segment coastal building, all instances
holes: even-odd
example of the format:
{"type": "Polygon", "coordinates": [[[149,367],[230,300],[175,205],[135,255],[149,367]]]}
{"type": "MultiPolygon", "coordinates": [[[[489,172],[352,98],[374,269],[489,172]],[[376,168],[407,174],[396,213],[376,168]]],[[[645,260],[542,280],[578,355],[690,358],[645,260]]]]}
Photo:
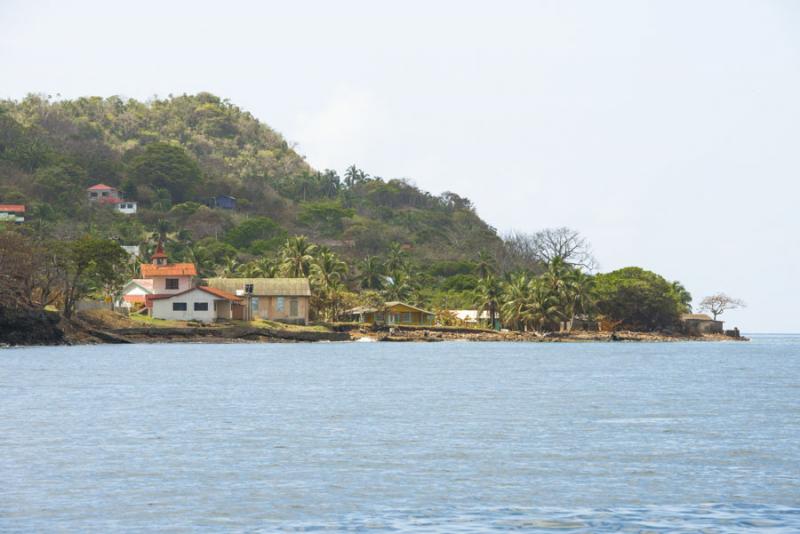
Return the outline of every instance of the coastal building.
{"type": "Polygon", "coordinates": [[[140,265],[141,278],[151,280],[153,285],[152,288],[153,294],[172,294],[182,292],[194,287],[194,279],[197,275],[197,271],[194,263],[169,263],[167,256],[164,252],[162,244],[159,242],[157,249],[151,258],[151,264],[144,263],[140,265]]]}
{"type": "Polygon", "coordinates": [[[90,187],[86,191],[89,202],[105,205],[111,205],[118,212],[126,214],[133,214],[137,213],[137,202],[126,200],[118,189],[101,183],[90,187]]]}
{"type": "Polygon", "coordinates": [[[227,292],[204,286],[198,286],[178,293],[154,295],[148,297],[152,307],[152,317],[158,319],[188,321],[194,321],[209,323],[218,320],[229,320],[234,318],[234,308],[241,307],[241,298],[227,292]]]}
{"type": "Polygon", "coordinates": [[[715,320],[707,314],[683,314],[681,317],[681,322],[687,334],[698,335],[710,333],[723,333],[723,321],[715,320]]]}
{"type": "Polygon", "coordinates": [[[412,305],[397,301],[390,301],[379,307],[358,307],[347,311],[346,313],[353,321],[370,324],[391,325],[430,326],[434,324],[435,320],[435,314],[431,312],[412,305]]]}
{"type": "Polygon", "coordinates": [[[235,310],[234,319],[253,320],[258,318],[294,324],[308,324],[309,315],[311,291],[309,282],[307,278],[212,278],[202,281],[208,287],[236,295],[242,299],[241,317],[235,310]]]}
{"type": "Polygon", "coordinates": [[[0,223],[6,222],[17,223],[23,223],[26,210],[25,205],[15,204],[0,204],[0,223]]]}
{"type": "MultiPolygon", "coordinates": [[[[454,309],[445,311],[457,321],[457,322],[466,326],[488,325],[489,321],[490,313],[488,310],[484,310],[479,313],[479,311],[475,309],[454,309]]],[[[495,319],[499,321],[499,313],[495,312],[495,319]]]]}
{"type": "Polygon", "coordinates": [[[237,202],[236,198],[232,196],[222,195],[217,195],[206,200],[205,204],[210,208],[214,209],[215,208],[224,209],[235,210],[237,206],[237,202]]]}
{"type": "Polygon", "coordinates": [[[132,279],[124,286],[115,304],[116,308],[131,309],[138,305],[142,306],[146,305],[147,295],[154,295],[154,281],[151,279],[132,279]]]}

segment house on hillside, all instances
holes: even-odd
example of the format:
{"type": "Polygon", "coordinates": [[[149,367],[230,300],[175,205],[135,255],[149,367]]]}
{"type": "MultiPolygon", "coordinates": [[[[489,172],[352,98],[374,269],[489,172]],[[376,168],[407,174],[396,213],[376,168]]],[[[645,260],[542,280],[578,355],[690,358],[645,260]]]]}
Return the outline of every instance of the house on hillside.
{"type": "Polygon", "coordinates": [[[308,279],[304,278],[210,278],[202,282],[210,288],[233,294],[242,299],[241,316],[234,315],[234,319],[253,320],[258,318],[294,324],[307,324],[309,320],[309,315],[311,291],[308,279]]]}
{"type": "Polygon", "coordinates": [[[680,319],[685,331],[689,334],[694,335],[698,335],[710,333],[723,333],[723,321],[715,320],[707,314],[683,314],[680,319]]]}
{"type": "Polygon", "coordinates": [[[358,307],[347,311],[346,313],[353,321],[363,323],[385,325],[407,325],[432,326],[435,321],[435,314],[429,311],[398,301],[390,301],[379,307],[358,307]]]}
{"type": "Polygon", "coordinates": [[[160,319],[187,321],[197,321],[207,323],[219,320],[229,320],[234,318],[236,308],[242,308],[241,298],[231,293],[203,286],[198,286],[179,293],[154,295],[148,297],[152,307],[152,317],[160,319]]]}
{"type": "Polygon", "coordinates": [[[212,209],[216,208],[223,209],[235,210],[237,206],[237,200],[234,196],[221,195],[217,195],[217,196],[206,199],[205,205],[212,209]]]}
{"type": "Polygon", "coordinates": [[[137,203],[133,201],[129,201],[124,199],[122,194],[118,189],[101,183],[90,187],[86,190],[89,202],[104,205],[112,205],[115,210],[121,213],[128,214],[133,214],[137,213],[137,203]]]}
{"type": "Polygon", "coordinates": [[[16,204],[0,204],[0,222],[23,223],[24,221],[24,215],[26,211],[26,207],[24,205],[16,204]]]}
{"type": "Polygon", "coordinates": [[[156,251],[151,258],[151,264],[144,263],[140,265],[141,278],[151,280],[153,285],[152,289],[154,294],[170,294],[185,291],[195,286],[194,279],[197,275],[197,271],[194,263],[169,263],[167,256],[164,252],[162,244],[159,243],[156,251]]]}

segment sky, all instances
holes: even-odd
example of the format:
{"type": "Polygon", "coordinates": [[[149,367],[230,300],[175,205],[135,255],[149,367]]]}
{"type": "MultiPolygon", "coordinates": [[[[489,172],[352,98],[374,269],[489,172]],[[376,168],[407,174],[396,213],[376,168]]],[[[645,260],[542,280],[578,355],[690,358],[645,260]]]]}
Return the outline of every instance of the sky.
{"type": "Polygon", "coordinates": [[[205,91],[225,97],[283,134],[315,168],[343,171],[350,163],[383,178],[405,178],[434,194],[449,190],[472,199],[480,216],[501,232],[569,226],[590,239],[602,272],[636,264],[683,283],[699,302],[703,296],[722,291],[748,302],[745,309],[727,312],[721,318],[747,332],[800,332],[800,314],[795,310],[800,293],[800,185],[800,2],[786,1],[592,1],[368,1],[138,2],[0,0],[0,98],[19,99],[32,92],[64,97],[119,95],[139,99],[205,91]]]}

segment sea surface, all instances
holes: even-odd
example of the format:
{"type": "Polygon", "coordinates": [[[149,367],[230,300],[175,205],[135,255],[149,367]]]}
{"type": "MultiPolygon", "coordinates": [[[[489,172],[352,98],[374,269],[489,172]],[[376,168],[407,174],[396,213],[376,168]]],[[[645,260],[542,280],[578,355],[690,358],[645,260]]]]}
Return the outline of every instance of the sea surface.
{"type": "Polygon", "coordinates": [[[634,343],[538,344],[475,343],[171,344],[0,349],[0,532],[216,531],[485,532],[489,531],[592,532],[800,532],[800,336],[755,336],[751,343],[634,343]]]}

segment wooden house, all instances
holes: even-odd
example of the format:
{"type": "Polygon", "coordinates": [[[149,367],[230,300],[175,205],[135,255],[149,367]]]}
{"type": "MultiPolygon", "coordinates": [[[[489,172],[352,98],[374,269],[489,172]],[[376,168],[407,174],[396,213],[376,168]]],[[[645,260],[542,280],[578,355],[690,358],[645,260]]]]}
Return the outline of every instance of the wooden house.
{"type": "Polygon", "coordinates": [[[309,316],[311,291],[309,281],[305,278],[210,278],[202,282],[209,287],[234,294],[242,299],[243,308],[241,317],[235,315],[235,319],[253,320],[258,318],[294,324],[308,324],[309,316]]]}
{"type": "Polygon", "coordinates": [[[360,307],[349,310],[346,314],[351,317],[354,321],[371,324],[390,325],[431,326],[435,323],[435,314],[429,311],[398,301],[390,301],[379,307],[360,307]]]}

